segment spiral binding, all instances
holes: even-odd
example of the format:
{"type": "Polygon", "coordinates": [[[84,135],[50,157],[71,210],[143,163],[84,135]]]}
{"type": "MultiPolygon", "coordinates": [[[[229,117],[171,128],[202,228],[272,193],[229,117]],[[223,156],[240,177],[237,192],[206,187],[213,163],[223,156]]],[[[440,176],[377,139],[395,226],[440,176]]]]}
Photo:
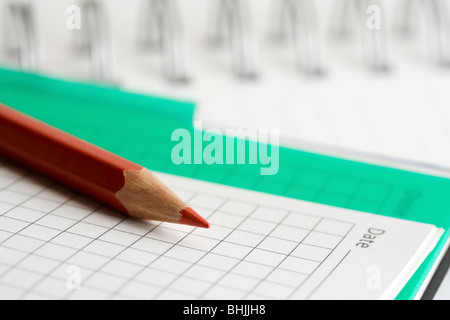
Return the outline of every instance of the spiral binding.
{"type": "Polygon", "coordinates": [[[86,54],[90,59],[91,70],[92,78],[96,81],[106,83],[114,83],[113,69],[110,54],[112,51],[109,41],[108,26],[105,9],[101,2],[93,0],[82,0],[80,3],[81,12],[83,12],[84,16],[83,28],[81,28],[80,33],[75,33],[79,37],[74,38],[74,49],[78,52],[86,54]]]}
{"type": "Polygon", "coordinates": [[[387,70],[389,66],[386,29],[384,26],[372,29],[367,27],[368,8],[374,7],[382,10],[383,8],[382,3],[378,0],[339,0],[334,3],[338,21],[334,31],[338,37],[345,38],[351,33],[352,29],[359,28],[361,31],[362,50],[367,64],[372,70],[380,71],[387,70]],[[353,26],[349,26],[348,22],[355,20],[356,24],[353,26]]]}
{"type": "Polygon", "coordinates": [[[25,69],[34,70],[38,68],[39,62],[37,43],[35,29],[36,31],[34,14],[31,2],[19,1],[8,1],[5,6],[3,24],[5,35],[4,37],[3,48],[6,54],[16,60],[20,68],[25,69]]]}
{"type": "Polygon", "coordinates": [[[159,49],[162,53],[163,68],[167,79],[172,82],[187,82],[189,78],[186,62],[186,45],[184,37],[181,17],[176,0],[144,0],[142,4],[142,11],[144,12],[142,32],[139,38],[139,43],[143,49],[159,49]]]}
{"type": "MultiPolygon", "coordinates": [[[[187,44],[183,33],[184,25],[177,0],[141,0],[143,17],[139,43],[143,50],[156,49],[161,52],[163,73],[169,82],[186,82],[192,77],[188,71],[187,44]]],[[[228,46],[233,73],[239,78],[252,79],[259,75],[257,44],[250,5],[247,0],[212,0],[209,14],[211,19],[206,40],[215,47],[228,46]]],[[[324,69],[318,29],[319,20],[315,0],[272,0],[274,14],[270,37],[279,43],[290,41],[293,45],[296,62],[300,71],[312,75],[321,74],[324,69]]],[[[390,66],[387,41],[386,28],[372,29],[366,27],[367,7],[374,6],[383,10],[382,0],[333,0],[335,16],[333,23],[335,36],[339,40],[360,28],[362,51],[368,66],[375,70],[387,70],[390,66]]],[[[78,0],[83,14],[83,27],[73,44],[75,51],[85,53],[90,60],[92,78],[97,81],[106,82],[114,82],[109,29],[106,11],[100,0],[78,0]]],[[[411,34],[413,30],[412,12],[419,9],[427,23],[430,55],[434,63],[441,66],[450,66],[450,15],[447,0],[397,0],[397,11],[399,15],[397,30],[403,34],[411,34]]],[[[39,46],[36,35],[36,24],[32,1],[19,1],[7,0],[4,9],[3,28],[8,35],[3,44],[4,51],[15,60],[21,69],[34,70],[39,68],[39,46]]]]}
{"type": "Polygon", "coordinates": [[[410,34],[413,29],[412,11],[417,8],[421,9],[420,12],[422,12],[427,22],[428,30],[429,45],[430,55],[434,63],[441,66],[450,66],[450,13],[448,3],[444,0],[400,0],[397,10],[402,14],[400,20],[399,31],[405,34],[410,34]]]}
{"type": "Polygon", "coordinates": [[[253,30],[250,7],[246,0],[215,0],[211,9],[211,31],[208,37],[210,43],[217,46],[224,43],[227,36],[230,47],[232,64],[235,74],[241,78],[252,78],[256,77],[258,73],[256,59],[256,40],[253,30]]]}

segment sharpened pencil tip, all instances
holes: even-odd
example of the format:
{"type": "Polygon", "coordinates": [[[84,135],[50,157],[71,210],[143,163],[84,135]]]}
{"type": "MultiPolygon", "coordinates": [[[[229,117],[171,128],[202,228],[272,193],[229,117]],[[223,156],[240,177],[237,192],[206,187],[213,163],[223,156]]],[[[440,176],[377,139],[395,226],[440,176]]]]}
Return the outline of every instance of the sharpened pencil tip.
{"type": "Polygon", "coordinates": [[[209,228],[210,224],[195,211],[190,207],[187,207],[183,209],[179,212],[182,214],[182,218],[180,219],[179,223],[192,226],[205,228],[209,228]]]}

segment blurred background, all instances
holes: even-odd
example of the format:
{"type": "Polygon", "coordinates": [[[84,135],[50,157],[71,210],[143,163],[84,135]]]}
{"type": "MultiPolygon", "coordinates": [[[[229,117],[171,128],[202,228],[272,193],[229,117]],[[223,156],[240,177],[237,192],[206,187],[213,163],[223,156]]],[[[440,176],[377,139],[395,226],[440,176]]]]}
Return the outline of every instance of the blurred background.
{"type": "Polygon", "coordinates": [[[11,68],[20,68],[66,79],[95,82],[128,90],[195,102],[197,106],[196,119],[203,120],[203,127],[279,129],[282,144],[299,146],[304,142],[364,152],[375,156],[399,158],[431,166],[448,168],[450,160],[450,0],[217,0],[151,0],[99,1],[51,0],[21,1],[3,0],[1,8],[3,26],[1,64],[11,68]]]}

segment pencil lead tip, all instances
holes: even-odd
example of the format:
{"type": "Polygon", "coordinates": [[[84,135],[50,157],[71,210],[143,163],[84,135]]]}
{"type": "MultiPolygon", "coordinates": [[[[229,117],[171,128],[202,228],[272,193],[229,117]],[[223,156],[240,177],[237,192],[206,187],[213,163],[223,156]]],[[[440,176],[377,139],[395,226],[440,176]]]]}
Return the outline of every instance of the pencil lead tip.
{"type": "Polygon", "coordinates": [[[190,207],[187,207],[183,209],[179,212],[183,215],[182,216],[179,222],[179,223],[192,226],[205,228],[209,228],[210,224],[195,211],[190,207]]]}

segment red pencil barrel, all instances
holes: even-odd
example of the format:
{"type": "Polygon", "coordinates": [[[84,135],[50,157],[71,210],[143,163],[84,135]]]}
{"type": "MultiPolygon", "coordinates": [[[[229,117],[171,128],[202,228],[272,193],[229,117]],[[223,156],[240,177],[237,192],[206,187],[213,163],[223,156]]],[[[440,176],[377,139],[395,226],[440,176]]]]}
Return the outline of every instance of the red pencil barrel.
{"type": "Polygon", "coordinates": [[[140,170],[142,167],[118,156],[91,144],[5,106],[0,105],[0,153],[32,169],[42,173],[67,186],[87,195],[124,213],[128,213],[121,203],[116,199],[115,194],[125,185],[123,170],[140,170]]]}

